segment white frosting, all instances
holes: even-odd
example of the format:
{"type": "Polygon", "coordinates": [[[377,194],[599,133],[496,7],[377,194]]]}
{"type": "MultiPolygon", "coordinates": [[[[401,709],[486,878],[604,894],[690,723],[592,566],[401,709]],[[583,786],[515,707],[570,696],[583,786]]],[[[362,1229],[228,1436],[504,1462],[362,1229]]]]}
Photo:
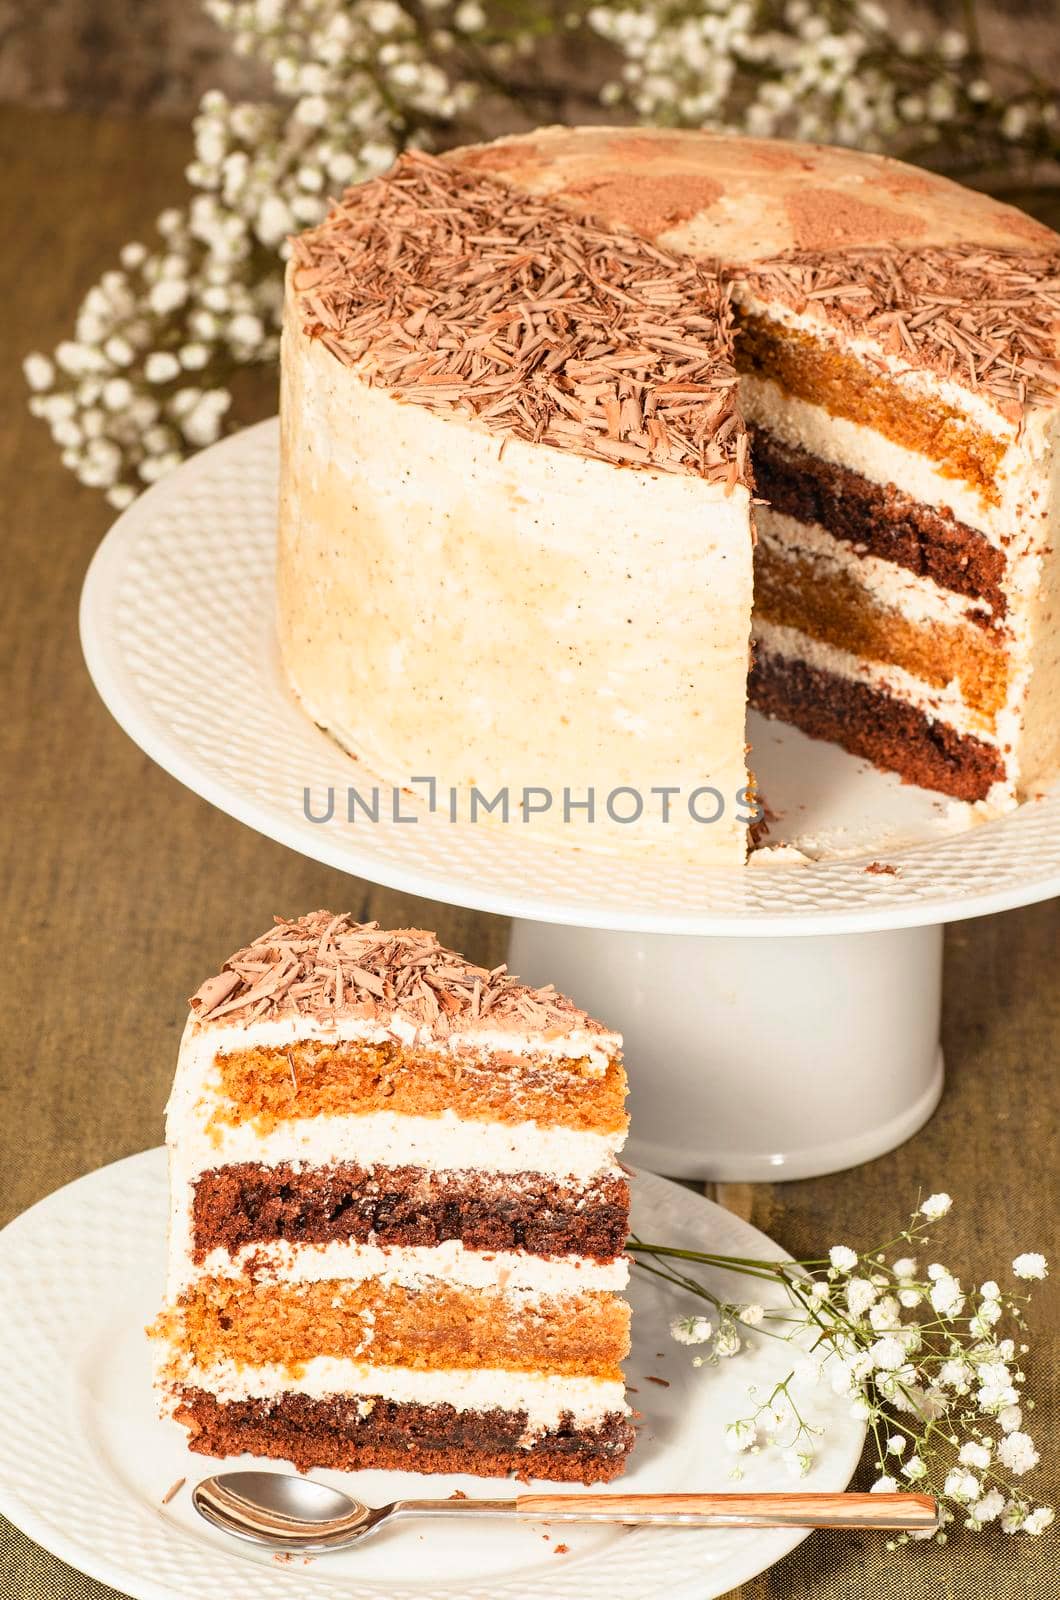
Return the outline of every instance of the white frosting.
{"type": "Polygon", "coordinates": [[[233,1254],[220,1247],[210,1252],[199,1267],[185,1260],[183,1281],[178,1271],[170,1286],[171,1298],[199,1277],[241,1278],[252,1263],[255,1282],[307,1283],[340,1279],[351,1283],[374,1279],[383,1285],[396,1284],[415,1289],[426,1288],[440,1280],[474,1289],[494,1289],[515,1297],[551,1298],[600,1291],[621,1292],[629,1282],[629,1263],[626,1256],[605,1264],[582,1256],[540,1257],[521,1251],[475,1251],[452,1239],[430,1247],[383,1247],[338,1240],[321,1245],[276,1241],[248,1244],[233,1254]]]}
{"type": "Polygon", "coordinates": [[[1018,749],[1021,783],[1025,792],[1032,793],[1037,785],[1052,781],[1060,767],[1060,416],[1055,415],[1045,437],[1045,451],[1041,469],[1040,497],[1041,513],[1041,551],[1036,560],[1031,552],[1020,563],[1017,629],[1023,721],[1018,749]]]}
{"type": "Polygon", "coordinates": [[[427,1026],[396,1015],[384,1021],[352,1017],[326,1018],[289,1016],[279,1019],[248,1022],[223,1016],[203,1023],[190,1019],[190,1035],[208,1042],[203,1047],[211,1052],[266,1048],[282,1048],[298,1040],[349,1041],[375,1044],[394,1043],[443,1056],[484,1057],[493,1052],[544,1058],[561,1070],[565,1060],[588,1060],[592,1075],[603,1076],[610,1061],[622,1050],[622,1035],[579,1028],[563,1035],[546,1037],[494,1026],[457,1026],[445,1040],[436,1038],[427,1026]]]}
{"type": "Polygon", "coordinates": [[[203,1370],[189,1361],[179,1364],[176,1374],[162,1373],[163,1386],[173,1380],[205,1390],[223,1401],[269,1399],[290,1392],[321,1398],[342,1395],[364,1396],[415,1404],[449,1404],[459,1411],[480,1411],[498,1408],[527,1414],[528,1433],[558,1426],[565,1411],[571,1413],[577,1427],[597,1425],[612,1413],[628,1414],[623,1385],[620,1381],[498,1369],[415,1369],[376,1365],[329,1357],[317,1357],[302,1365],[296,1377],[281,1365],[245,1366],[226,1359],[203,1370]]]}
{"type": "Polygon", "coordinates": [[[760,540],[766,545],[775,545],[782,554],[810,553],[815,559],[841,572],[869,591],[877,604],[894,610],[913,623],[953,626],[978,625],[970,622],[971,614],[984,609],[984,602],[946,590],[927,575],[914,573],[899,565],[866,553],[859,554],[857,546],[836,538],[818,524],[804,522],[763,505],[755,514],[760,540]]]}
{"type": "Polygon", "coordinates": [[[181,1153],[183,1168],[190,1177],[215,1167],[246,1161],[271,1166],[289,1162],[320,1166],[352,1161],[362,1166],[418,1166],[432,1171],[473,1170],[494,1173],[533,1172],[584,1183],[613,1171],[617,1152],[625,1141],[625,1132],[595,1133],[532,1122],[506,1123],[461,1119],[449,1110],[437,1116],[416,1116],[386,1112],[291,1119],[261,1133],[252,1124],[222,1125],[213,1133],[198,1135],[190,1128],[169,1137],[181,1153]]]}
{"type": "Polygon", "coordinates": [[[392,782],[432,774],[442,788],[475,786],[488,798],[507,787],[514,826],[591,850],[694,852],[701,863],[740,863],[747,846],[736,797],[745,784],[745,688],[752,596],[751,496],[741,484],[729,493],[695,475],[631,469],[493,433],[463,416],[437,413],[369,386],[320,344],[303,337],[289,298],[283,353],[281,516],[278,574],[279,629],[284,669],[309,714],[392,782]],[[686,793],[713,784],[730,802],[721,821],[704,828],[680,805],[666,823],[651,788],[676,785],[686,793]],[[643,817],[628,825],[607,818],[605,797],[626,786],[643,796],[643,817]],[[524,787],[550,789],[553,807],[526,824],[518,808],[524,787]],[[582,810],[563,814],[563,790],[576,805],[592,788],[598,815],[591,825],[582,810]]]}

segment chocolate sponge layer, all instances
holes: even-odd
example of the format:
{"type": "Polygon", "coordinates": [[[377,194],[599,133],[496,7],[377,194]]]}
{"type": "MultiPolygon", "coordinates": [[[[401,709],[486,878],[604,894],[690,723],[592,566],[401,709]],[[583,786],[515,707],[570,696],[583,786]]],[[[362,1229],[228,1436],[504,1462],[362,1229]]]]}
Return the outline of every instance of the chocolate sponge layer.
{"type": "Polygon", "coordinates": [[[180,1390],[175,1416],[188,1430],[191,1449],[220,1458],[244,1453],[292,1461],[301,1472],[320,1466],[341,1470],[392,1469],[421,1472],[466,1472],[482,1476],[520,1475],[587,1484],[609,1480],[620,1474],[635,1437],[628,1418],[613,1412],[590,1430],[569,1423],[527,1439],[527,1414],[501,1410],[463,1411],[446,1404],[425,1405],[346,1395],[318,1399],[291,1391],[272,1399],[223,1402],[205,1390],[189,1387],[180,1390]]]}
{"type": "Polygon", "coordinates": [[[385,1246],[434,1246],[453,1239],[474,1250],[522,1250],[538,1256],[580,1255],[606,1263],[622,1253],[628,1234],[629,1186],[624,1178],[607,1177],[583,1186],[566,1185],[539,1174],[495,1174],[467,1171],[435,1171],[417,1167],[367,1168],[348,1163],[319,1167],[241,1163],[208,1170],[197,1179],[193,1209],[193,1256],[198,1265],[217,1246],[232,1252],[246,1245],[282,1240],[311,1244],[347,1241],[385,1246]]]}
{"type": "Polygon", "coordinates": [[[757,426],[751,431],[756,490],[774,510],[804,523],[821,525],[834,537],[917,574],[924,575],[951,592],[983,601],[985,624],[1005,614],[1005,597],[1001,586],[1005,568],[1005,555],[981,533],[946,513],[918,502],[893,485],[880,485],[847,468],[823,460],[757,426]]]}
{"type": "Polygon", "coordinates": [[[899,774],[906,781],[970,803],[985,799],[994,783],[1004,780],[1004,769],[997,749],[971,736],[963,736],[944,723],[933,721],[914,707],[868,685],[769,652],[757,645],[749,685],[749,701],[759,711],[794,725],[812,737],[828,740],[882,768],[899,774]]]}

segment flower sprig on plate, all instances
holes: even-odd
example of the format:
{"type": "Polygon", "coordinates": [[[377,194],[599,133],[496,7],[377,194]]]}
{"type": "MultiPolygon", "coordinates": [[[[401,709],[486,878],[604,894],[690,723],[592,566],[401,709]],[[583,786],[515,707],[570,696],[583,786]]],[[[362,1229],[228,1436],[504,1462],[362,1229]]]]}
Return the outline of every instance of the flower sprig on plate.
{"type": "MultiPolygon", "coordinates": [[[[934,1495],[940,1506],[939,1542],[947,1540],[947,1526],[959,1523],[972,1533],[996,1521],[1007,1533],[1041,1534],[1054,1520],[1052,1508],[1034,1504],[1015,1481],[1038,1465],[1039,1454],[1024,1421],[1035,1403],[1024,1394],[1026,1284],[1048,1275],[1045,1257],[1032,1251],[1017,1256],[1010,1267],[1017,1284],[1009,1290],[988,1279],[972,1292],[940,1261],[921,1266],[912,1252],[930,1244],[929,1231],[952,1207],[948,1194],[934,1194],[921,1203],[897,1238],[863,1253],[840,1243],[825,1258],[797,1261],[737,1258],[630,1240],[637,1266],[706,1302],[711,1308],[674,1316],[670,1331],[677,1342],[698,1348],[692,1365],[705,1366],[736,1357],[751,1336],[786,1339],[814,1361],[816,1379],[849,1400],[853,1414],[866,1422],[877,1471],[875,1492],[913,1489],[934,1495]],[[783,1305],[725,1301],[694,1273],[696,1265],[722,1269],[783,1288],[783,1305]]],[[[796,1393],[795,1368],[766,1395],[749,1388],[749,1410],[727,1424],[726,1445],[736,1458],[731,1476],[743,1476],[742,1457],[768,1449],[779,1450],[796,1475],[811,1470],[820,1429],[796,1393]]]]}

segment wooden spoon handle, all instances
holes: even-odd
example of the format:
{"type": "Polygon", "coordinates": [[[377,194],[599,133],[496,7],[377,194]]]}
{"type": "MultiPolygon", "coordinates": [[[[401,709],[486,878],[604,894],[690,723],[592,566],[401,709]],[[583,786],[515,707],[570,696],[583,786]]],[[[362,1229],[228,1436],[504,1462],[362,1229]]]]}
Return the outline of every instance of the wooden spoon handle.
{"type": "Polygon", "coordinates": [[[551,1521],[595,1521],[699,1527],[824,1527],[931,1530],[937,1526],[937,1506],[931,1497],[915,1494],[825,1493],[726,1493],[718,1494],[555,1494],[519,1495],[515,1501],[518,1516],[551,1521]]]}

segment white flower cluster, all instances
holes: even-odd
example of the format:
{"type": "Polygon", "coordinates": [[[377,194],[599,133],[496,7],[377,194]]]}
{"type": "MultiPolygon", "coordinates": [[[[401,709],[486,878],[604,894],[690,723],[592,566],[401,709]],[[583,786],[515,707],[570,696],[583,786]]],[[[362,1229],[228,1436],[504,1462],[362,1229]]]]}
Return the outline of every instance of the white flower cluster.
{"type": "Polygon", "coordinates": [[[713,1364],[736,1355],[743,1346],[737,1325],[740,1320],[752,1326],[762,1319],[763,1312],[761,1307],[752,1304],[744,1307],[728,1306],[715,1301],[719,1314],[717,1325],[708,1317],[696,1315],[675,1318],[671,1323],[671,1334],[676,1341],[688,1345],[702,1345],[706,1347],[704,1353],[694,1358],[693,1365],[699,1367],[706,1363],[713,1364]]]}
{"type": "Polygon", "coordinates": [[[620,73],[601,90],[604,104],[628,103],[645,122],[725,128],[762,137],[784,136],[920,155],[945,136],[948,154],[974,128],[977,155],[985,132],[1037,155],[1056,147],[1060,116],[1050,85],[1037,84],[1025,70],[1026,87],[1014,99],[989,82],[965,32],[946,27],[929,38],[915,29],[896,32],[884,8],[873,0],[832,0],[826,7],[807,0],[627,0],[591,7],[587,22],[623,58],[620,73]]]}
{"type": "MultiPolygon", "coordinates": [[[[389,166],[400,148],[425,142],[471,102],[474,84],[454,80],[435,58],[445,54],[445,30],[425,34],[417,20],[421,10],[386,0],[205,0],[207,12],[232,34],[236,52],[259,55],[270,64],[280,103],[233,103],[217,91],[205,95],[194,125],[195,154],[187,175],[195,193],[186,209],[166,211],[158,220],[159,245],[151,250],[134,243],[86,296],[74,332],[50,357],[35,353],[24,363],[33,411],[47,421],[64,460],[84,484],[105,490],[110,503],[121,509],[191,452],[218,439],[231,403],[228,381],[239,366],[276,359],[286,235],[322,219],[330,195],[389,166]]],[[[454,8],[454,28],[476,21],[466,2],[454,8]]],[[[441,17],[455,7],[444,1],[427,7],[441,17]]]]}
{"type": "MultiPolygon", "coordinates": [[[[1054,1520],[1051,1507],[1032,1504],[1015,1482],[1039,1464],[1039,1452],[1024,1422],[1034,1403],[1024,1394],[1026,1344],[1015,1341],[1024,1328],[1025,1293],[1006,1292],[991,1278],[972,1291],[946,1266],[935,1261],[920,1269],[913,1254],[889,1257],[884,1249],[861,1253],[844,1243],[832,1246],[825,1261],[793,1264],[741,1261],[680,1250],[681,1268],[668,1263],[666,1248],[631,1242],[640,1265],[711,1302],[722,1315],[717,1334],[710,1316],[675,1317],[670,1329],[680,1343],[709,1345],[716,1360],[720,1329],[771,1323],[767,1330],[815,1350],[816,1381],[828,1383],[870,1430],[877,1462],[876,1493],[911,1487],[932,1494],[940,1505],[940,1542],[956,1519],[973,1532],[995,1522],[1006,1532],[1042,1533],[1054,1520]],[[689,1259],[776,1280],[787,1293],[788,1308],[727,1307],[687,1271],[689,1259]]],[[[775,1447],[795,1474],[810,1470],[818,1431],[795,1399],[795,1371],[760,1401],[752,1388],[753,1410],[728,1424],[724,1443],[737,1457],[775,1447]]],[[[950,1196],[939,1192],[922,1201],[900,1238],[905,1245],[926,1246],[928,1228],[951,1210],[950,1196]]],[[[1047,1277],[1046,1257],[1030,1251],[1012,1261],[1013,1276],[1026,1282],[1047,1277]]]]}

